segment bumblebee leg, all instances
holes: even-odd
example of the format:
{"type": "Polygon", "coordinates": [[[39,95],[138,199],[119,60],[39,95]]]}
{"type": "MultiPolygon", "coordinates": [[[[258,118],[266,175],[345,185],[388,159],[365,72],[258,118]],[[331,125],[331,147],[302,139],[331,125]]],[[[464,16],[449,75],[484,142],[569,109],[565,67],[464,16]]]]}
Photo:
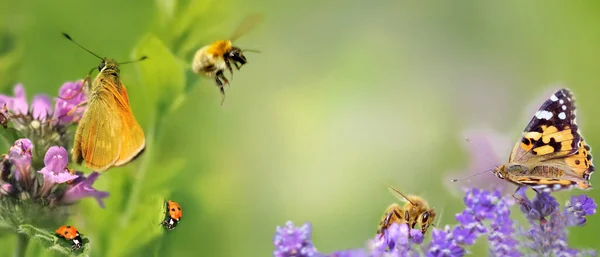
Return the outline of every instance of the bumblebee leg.
{"type": "MultiPolygon", "coordinates": [[[[228,58],[224,58],[226,65],[227,68],[230,72],[232,78],[233,76],[233,71],[232,69],[230,60],[228,58]]],[[[235,62],[234,63],[235,65],[235,62]]]]}
{"type": "Polygon", "coordinates": [[[223,105],[225,98],[224,84],[221,80],[221,77],[227,83],[229,82],[224,77],[222,71],[219,72],[218,71],[215,77],[215,80],[219,88],[222,95],[221,107],[223,105]]]}

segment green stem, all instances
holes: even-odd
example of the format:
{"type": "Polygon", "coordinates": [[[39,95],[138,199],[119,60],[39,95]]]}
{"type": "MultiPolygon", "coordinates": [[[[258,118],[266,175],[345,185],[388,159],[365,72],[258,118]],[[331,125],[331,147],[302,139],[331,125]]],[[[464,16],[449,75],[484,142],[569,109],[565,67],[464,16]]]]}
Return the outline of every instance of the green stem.
{"type": "Polygon", "coordinates": [[[29,241],[29,237],[25,234],[19,233],[17,233],[16,246],[15,251],[14,249],[13,257],[22,257],[26,256],[26,252],[28,245],[29,241]]]}

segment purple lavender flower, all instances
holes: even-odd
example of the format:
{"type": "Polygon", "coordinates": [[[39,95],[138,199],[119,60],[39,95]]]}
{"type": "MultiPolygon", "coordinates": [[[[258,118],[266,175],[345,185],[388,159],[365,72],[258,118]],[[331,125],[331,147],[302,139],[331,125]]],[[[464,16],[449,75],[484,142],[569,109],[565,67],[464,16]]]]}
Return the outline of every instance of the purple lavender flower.
{"type": "Polygon", "coordinates": [[[426,256],[431,257],[459,257],[465,255],[465,251],[454,239],[449,227],[447,225],[443,230],[434,228],[432,232],[432,239],[429,245],[429,247],[426,253],[426,256]]]}
{"type": "Polygon", "coordinates": [[[525,205],[530,205],[521,208],[522,212],[525,214],[529,221],[530,227],[527,229],[521,228],[520,232],[526,240],[522,242],[523,249],[529,249],[535,253],[541,255],[550,253],[556,256],[580,256],[586,254],[595,254],[595,251],[589,250],[581,250],[569,248],[567,241],[567,228],[579,224],[584,224],[586,215],[595,213],[596,205],[593,199],[583,196],[572,197],[570,201],[565,206],[565,210],[561,213],[556,199],[547,193],[537,194],[532,204],[525,196],[525,205]],[[549,221],[544,220],[549,215],[549,221]]]}
{"type": "Polygon", "coordinates": [[[456,215],[456,219],[461,224],[455,228],[452,233],[457,243],[464,245],[472,245],[479,236],[488,232],[488,230],[483,223],[484,220],[494,218],[496,209],[496,204],[499,200],[500,191],[491,192],[486,190],[480,190],[476,188],[467,191],[464,200],[466,207],[462,212],[456,215]]]}
{"type": "Polygon", "coordinates": [[[487,235],[489,246],[489,256],[528,256],[532,254],[536,256],[584,256],[591,255],[596,256],[596,252],[592,250],[582,250],[569,248],[566,240],[567,226],[585,225],[585,217],[594,214],[597,206],[594,200],[584,195],[572,197],[561,213],[557,202],[552,196],[546,193],[537,195],[532,202],[523,194],[523,205],[521,209],[529,221],[530,227],[525,229],[510,218],[511,213],[510,208],[514,203],[513,196],[502,197],[499,190],[492,191],[473,188],[465,191],[464,201],[466,208],[460,213],[455,216],[459,224],[453,227],[446,225],[443,229],[433,228],[431,235],[431,241],[427,244],[422,244],[423,236],[419,230],[409,229],[407,225],[394,223],[387,229],[383,237],[376,235],[369,240],[366,249],[361,248],[339,251],[326,255],[317,253],[310,239],[310,228],[308,224],[301,228],[294,228],[292,223],[288,222],[284,228],[278,228],[274,241],[276,248],[273,256],[308,256],[307,251],[318,257],[367,257],[442,256],[464,256],[467,252],[466,247],[473,244],[477,238],[483,235],[487,235]],[[544,217],[549,217],[548,221],[540,222],[544,217]]]}
{"type": "Polygon", "coordinates": [[[386,230],[382,239],[379,235],[378,235],[369,242],[372,256],[381,256],[387,253],[388,254],[394,256],[418,256],[418,252],[411,247],[416,244],[421,244],[423,241],[423,235],[421,231],[417,229],[410,229],[408,224],[402,223],[404,224],[392,223],[386,230]]]}
{"type": "Polygon", "coordinates": [[[595,214],[597,206],[594,200],[582,194],[578,196],[572,196],[570,200],[566,203],[565,208],[565,216],[569,217],[568,222],[568,226],[581,226],[585,225],[586,221],[585,216],[595,214]]]}
{"type": "Polygon", "coordinates": [[[521,210],[525,213],[527,218],[531,220],[542,220],[543,223],[544,218],[550,215],[555,212],[559,205],[555,198],[546,192],[542,192],[541,194],[537,194],[532,202],[526,197],[524,193],[520,194],[525,197],[521,198],[524,202],[521,205],[521,210]]]}
{"type": "Polygon", "coordinates": [[[495,216],[491,225],[491,231],[488,237],[490,248],[490,256],[496,256],[500,257],[507,256],[518,257],[523,255],[517,250],[518,241],[513,236],[514,229],[512,220],[510,218],[510,202],[505,198],[504,198],[497,203],[495,210],[495,216]]]}
{"type": "Polygon", "coordinates": [[[277,227],[277,232],[273,240],[275,247],[273,254],[274,257],[305,257],[314,256],[318,253],[312,242],[311,239],[311,227],[310,223],[305,223],[302,227],[298,228],[294,226],[293,222],[288,221],[284,227],[277,227]]]}
{"type": "MultiPolygon", "coordinates": [[[[366,251],[365,249],[349,249],[351,250],[347,250],[335,252],[331,254],[326,255],[324,256],[331,257],[370,257],[366,251]]],[[[319,256],[320,254],[316,255],[319,256]]],[[[375,255],[370,255],[373,256],[375,255]]]]}

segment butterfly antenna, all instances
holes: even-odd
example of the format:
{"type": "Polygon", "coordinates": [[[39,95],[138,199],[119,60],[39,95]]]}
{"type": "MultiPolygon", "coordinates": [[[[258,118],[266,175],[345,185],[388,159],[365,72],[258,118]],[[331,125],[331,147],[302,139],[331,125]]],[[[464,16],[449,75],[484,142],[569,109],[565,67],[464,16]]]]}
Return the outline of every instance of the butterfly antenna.
{"type": "MultiPolygon", "coordinates": [[[[479,151],[483,152],[482,148],[477,144],[472,141],[467,137],[465,137],[465,140],[469,143],[473,144],[479,151]]],[[[490,155],[486,154],[485,155],[487,159],[488,157],[488,161],[489,160],[493,163],[496,161],[492,159],[490,155]]],[[[495,167],[498,168],[498,166],[494,164],[495,167]]]]}
{"type": "Polygon", "coordinates": [[[88,52],[98,58],[102,60],[105,59],[103,58],[89,50],[81,45],[77,42],[71,38],[71,36],[66,33],[63,32],[62,35],[69,40],[84,50],[88,52]]]}
{"type": "MultiPolygon", "coordinates": [[[[495,169],[490,169],[480,172],[478,172],[474,174],[458,179],[453,179],[450,181],[454,182],[458,182],[458,181],[466,179],[489,172],[489,171],[493,171],[495,169]]],[[[470,143],[474,145],[480,152],[483,152],[482,148],[477,144],[472,141],[467,137],[465,137],[465,140],[470,143]]],[[[486,158],[487,158],[493,163],[496,161],[492,159],[490,155],[486,154],[485,153],[486,158]]],[[[496,169],[500,167],[495,164],[494,165],[496,169]]]]}
{"type": "Polygon", "coordinates": [[[493,171],[493,169],[489,169],[484,171],[483,171],[475,173],[476,174],[472,174],[459,179],[453,179],[450,181],[454,182],[457,182],[463,180],[483,174],[488,172],[493,171]]]}
{"type": "Polygon", "coordinates": [[[128,62],[122,62],[118,64],[120,65],[132,63],[138,62],[148,59],[148,57],[147,56],[144,56],[140,57],[140,58],[136,60],[126,61],[128,62]]]}
{"type": "Polygon", "coordinates": [[[388,187],[393,193],[397,193],[398,194],[408,201],[409,202],[415,206],[417,205],[416,203],[411,200],[405,195],[397,189],[393,187],[390,185],[388,185],[388,187]]]}

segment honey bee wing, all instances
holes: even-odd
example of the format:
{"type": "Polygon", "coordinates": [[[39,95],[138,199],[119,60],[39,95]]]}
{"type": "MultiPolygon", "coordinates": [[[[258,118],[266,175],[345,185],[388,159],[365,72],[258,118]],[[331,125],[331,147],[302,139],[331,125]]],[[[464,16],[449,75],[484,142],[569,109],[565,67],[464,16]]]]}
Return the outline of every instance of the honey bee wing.
{"type": "Polygon", "coordinates": [[[257,25],[263,21],[264,17],[262,14],[252,14],[247,16],[240,22],[238,26],[231,36],[229,38],[230,41],[234,41],[245,34],[251,30],[257,25]]]}

